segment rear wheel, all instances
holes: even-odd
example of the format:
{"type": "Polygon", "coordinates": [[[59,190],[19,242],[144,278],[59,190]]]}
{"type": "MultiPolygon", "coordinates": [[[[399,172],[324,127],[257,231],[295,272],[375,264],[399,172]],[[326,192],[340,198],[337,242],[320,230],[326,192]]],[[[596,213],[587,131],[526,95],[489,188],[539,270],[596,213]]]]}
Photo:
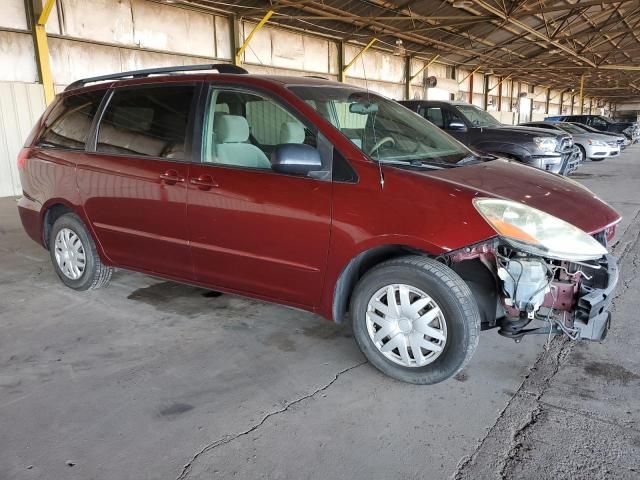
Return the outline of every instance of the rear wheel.
{"type": "Polygon", "coordinates": [[[398,380],[416,384],[431,384],[440,382],[453,376],[461,370],[471,358],[477,346],[480,328],[480,317],[475,300],[466,283],[452,270],[443,264],[427,257],[411,256],[388,261],[370,270],[357,285],[352,298],[351,315],[355,340],[367,359],[382,372],[398,380]]]}
{"type": "Polygon", "coordinates": [[[58,218],[51,229],[49,241],[50,256],[55,270],[58,276],[66,286],[80,291],[99,288],[106,285],[111,277],[113,269],[103,264],[97,252],[95,244],[89,233],[80,218],[71,212],[58,218]]]}

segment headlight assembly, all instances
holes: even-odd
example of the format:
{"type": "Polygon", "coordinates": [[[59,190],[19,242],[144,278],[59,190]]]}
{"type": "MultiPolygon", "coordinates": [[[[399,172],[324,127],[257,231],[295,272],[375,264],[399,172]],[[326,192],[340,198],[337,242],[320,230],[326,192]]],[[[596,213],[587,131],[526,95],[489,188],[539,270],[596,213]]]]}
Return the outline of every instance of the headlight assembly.
{"type": "Polygon", "coordinates": [[[557,141],[552,137],[534,137],[533,140],[536,146],[539,150],[547,152],[554,152],[557,146],[557,141]]]}
{"type": "Polygon", "coordinates": [[[532,254],[554,259],[569,261],[578,261],[595,260],[608,253],[606,248],[589,235],[580,229],[556,217],[534,208],[517,202],[507,200],[487,198],[476,198],[473,202],[476,209],[501,237],[515,248],[532,254]]]}
{"type": "Polygon", "coordinates": [[[601,147],[607,146],[606,142],[601,141],[597,140],[593,140],[589,139],[588,141],[589,145],[601,147]]]}

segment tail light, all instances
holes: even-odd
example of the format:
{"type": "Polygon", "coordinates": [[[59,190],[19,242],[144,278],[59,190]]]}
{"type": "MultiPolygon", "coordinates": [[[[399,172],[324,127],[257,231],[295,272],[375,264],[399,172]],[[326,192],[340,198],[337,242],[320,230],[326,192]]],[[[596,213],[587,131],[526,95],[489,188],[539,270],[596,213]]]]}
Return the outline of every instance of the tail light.
{"type": "Polygon", "coordinates": [[[26,166],[27,161],[31,154],[31,149],[29,148],[22,148],[18,156],[17,160],[17,164],[18,170],[23,170],[26,166]]]}

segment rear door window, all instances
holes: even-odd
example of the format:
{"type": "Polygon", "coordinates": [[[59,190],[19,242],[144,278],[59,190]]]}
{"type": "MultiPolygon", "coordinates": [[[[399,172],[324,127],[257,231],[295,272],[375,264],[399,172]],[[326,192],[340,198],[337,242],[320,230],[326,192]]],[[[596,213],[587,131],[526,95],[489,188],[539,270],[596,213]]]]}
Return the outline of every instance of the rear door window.
{"type": "Polygon", "coordinates": [[[89,136],[93,120],[104,94],[103,90],[67,96],[58,102],[46,119],[44,128],[36,143],[37,146],[48,148],[58,148],[78,150],[84,150],[89,136]]]}
{"type": "Polygon", "coordinates": [[[98,131],[96,151],[103,153],[161,158],[185,161],[186,153],[187,128],[194,97],[195,86],[155,86],[115,90],[103,115],[98,131]]]}
{"type": "Polygon", "coordinates": [[[441,128],[445,128],[443,110],[439,107],[427,107],[424,114],[425,118],[435,125],[441,128]]]}

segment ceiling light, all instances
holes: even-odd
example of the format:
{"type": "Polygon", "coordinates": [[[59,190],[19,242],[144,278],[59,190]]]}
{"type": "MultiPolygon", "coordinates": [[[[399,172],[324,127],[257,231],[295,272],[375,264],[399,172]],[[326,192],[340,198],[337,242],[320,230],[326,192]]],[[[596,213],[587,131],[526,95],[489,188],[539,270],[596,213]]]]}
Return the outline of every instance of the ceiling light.
{"type": "Polygon", "coordinates": [[[451,5],[455,8],[468,8],[473,6],[474,2],[469,0],[454,0],[451,5]]]}
{"type": "Polygon", "coordinates": [[[397,56],[401,56],[405,55],[406,51],[404,45],[403,47],[403,42],[401,39],[397,39],[395,43],[395,46],[393,51],[393,55],[397,56]]]}

